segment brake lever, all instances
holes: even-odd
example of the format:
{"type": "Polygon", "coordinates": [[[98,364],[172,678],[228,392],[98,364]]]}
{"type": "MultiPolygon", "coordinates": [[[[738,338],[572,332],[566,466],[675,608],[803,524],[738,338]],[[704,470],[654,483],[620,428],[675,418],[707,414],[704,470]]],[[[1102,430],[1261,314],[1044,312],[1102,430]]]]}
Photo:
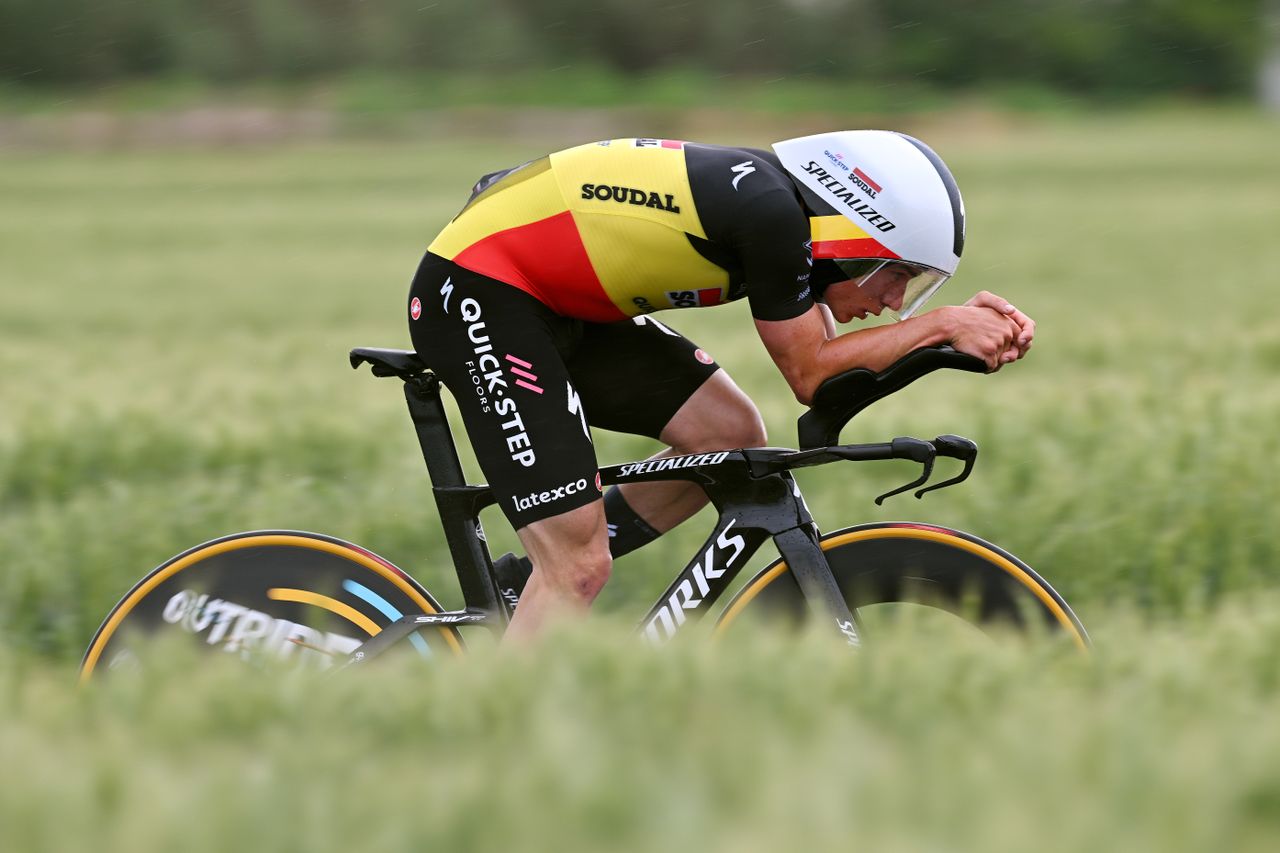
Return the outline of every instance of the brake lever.
{"type": "Polygon", "coordinates": [[[906,437],[902,437],[893,439],[892,446],[895,458],[908,459],[922,463],[923,471],[920,477],[905,485],[876,497],[874,502],[877,506],[881,505],[885,499],[910,490],[926,483],[931,475],[935,458],[937,454],[937,449],[932,442],[906,437]]]}
{"type": "Polygon", "coordinates": [[[914,494],[918,500],[926,493],[958,484],[968,478],[975,465],[978,452],[977,444],[971,440],[963,437],[951,434],[937,436],[932,442],[938,455],[964,461],[964,467],[960,474],[943,482],[921,489],[914,494]]]}

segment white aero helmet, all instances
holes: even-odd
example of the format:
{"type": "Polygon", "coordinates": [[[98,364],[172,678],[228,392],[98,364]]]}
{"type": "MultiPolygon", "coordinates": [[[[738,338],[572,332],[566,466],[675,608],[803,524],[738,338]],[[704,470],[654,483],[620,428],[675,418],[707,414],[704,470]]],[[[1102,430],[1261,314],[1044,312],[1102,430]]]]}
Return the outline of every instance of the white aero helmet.
{"type": "Polygon", "coordinates": [[[813,257],[834,260],[848,277],[863,284],[879,269],[890,264],[906,264],[912,273],[897,314],[900,320],[912,316],[956,270],[965,241],[965,213],[959,190],[948,168],[933,150],[915,138],[892,131],[863,130],[825,133],[778,142],[772,147],[812,212],[811,224],[813,257]]]}

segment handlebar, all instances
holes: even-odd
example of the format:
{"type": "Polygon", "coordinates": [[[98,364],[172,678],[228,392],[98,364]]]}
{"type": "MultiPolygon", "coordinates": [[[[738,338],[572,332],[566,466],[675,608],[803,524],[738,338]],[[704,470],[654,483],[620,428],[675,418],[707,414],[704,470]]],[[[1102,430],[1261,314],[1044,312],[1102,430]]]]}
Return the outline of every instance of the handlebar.
{"type": "Polygon", "coordinates": [[[975,465],[978,449],[976,443],[960,436],[945,434],[930,440],[924,440],[911,437],[898,437],[887,443],[840,445],[795,451],[787,451],[774,448],[753,448],[740,451],[748,462],[753,476],[762,477],[800,468],[816,466],[838,461],[872,461],[898,459],[914,461],[922,465],[921,475],[911,482],[877,497],[874,502],[879,506],[887,498],[923,485],[928,481],[932,473],[935,460],[939,457],[964,461],[963,471],[955,477],[929,487],[919,489],[915,494],[918,499],[928,492],[954,485],[968,478],[975,465]]]}
{"type": "Polygon", "coordinates": [[[983,373],[987,372],[987,365],[980,359],[958,351],[949,346],[923,348],[912,351],[878,374],[865,368],[856,368],[826,379],[814,395],[809,411],[800,417],[797,424],[799,446],[803,450],[827,447],[838,443],[841,431],[852,418],[873,403],[900,390],[926,374],[944,368],[983,373]]]}

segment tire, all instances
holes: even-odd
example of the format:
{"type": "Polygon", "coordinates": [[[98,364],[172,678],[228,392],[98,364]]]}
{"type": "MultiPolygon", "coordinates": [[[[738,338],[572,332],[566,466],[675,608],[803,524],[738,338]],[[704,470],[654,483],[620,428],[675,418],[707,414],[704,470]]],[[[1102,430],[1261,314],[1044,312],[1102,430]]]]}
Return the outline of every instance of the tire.
{"type": "MultiPolygon", "coordinates": [[[[1041,628],[1067,635],[1082,651],[1090,646],[1086,630],[1062,597],[1026,564],[1001,549],[967,533],[936,526],[911,523],[871,523],[824,535],[820,542],[851,611],[881,603],[919,604],[950,612],[983,629],[1001,625],[1027,630],[1041,628]]],[[[807,605],[786,564],[779,559],[750,580],[728,604],[719,619],[714,632],[719,636],[733,625],[759,619],[784,620],[797,623],[807,616],[807,605]]]]}
{"type": "MultiPolygon", "coordinates": [[[[120,666],[145,665],[147,652],[162,641],[184,638],[205,654],[234,652],[246,659],[272,659],[301,666],[327,667],[402,615],[442,611],[435,599],[411,577],[386,560],[353,544],[320,534],[292,531],[256,531],[239,533],[201,544],[166,561],[139,581],[108,614],[87,649],[80,668],[80,681],[120,666]]],[[[442,626],[410,637],[422,657],[463,652],[463,645],[456,629],[442,626]]]]}

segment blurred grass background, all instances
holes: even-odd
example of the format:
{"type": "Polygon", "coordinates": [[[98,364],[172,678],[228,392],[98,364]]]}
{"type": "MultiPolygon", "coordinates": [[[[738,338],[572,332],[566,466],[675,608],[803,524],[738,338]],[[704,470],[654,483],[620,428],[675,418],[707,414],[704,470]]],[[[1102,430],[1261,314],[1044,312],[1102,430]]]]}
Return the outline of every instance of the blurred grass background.
{"type": "MultiPolygon", "coordinates": [[[[608,3],[365,4],[337,2],[44,4],[11,0],[0,11],[0,730],[0,846],[7,850],[227,848],[302,849],[517,846],[528,849],[829,847],[852,840],[892,850],[1273,849],[1280,838],[1280,744],[1270,723],[1278,697],[1275,515],[1280,336],[1269,272],[1280,267],[1280,126],[1251,102],[1271,20],[1261,2],[891,4],[829,1],[651,7],[608,3]],[[460,605],[399,387],[346,368],[350,346],[408,346],[402,300],[420,253],[481,174],[589,139],[648,134],[754,146],[818,130],[873,125],[922,136],[946,158],[965,191],[969,247],[947,301],[985,287],[1008,297],[1040,322],[1032,356],[992,377],[938,374],[858,417],[845,440],[960,432],[984,448],[975,476],[960,488],[876,508],[871,497],[912,475],[894,464],[801,471],[808,502],[826,529],[873,519],[922,519],[966,529],[1018,553],[1066,594],[1099,643],[1090,663],[1052,645],[1014,648],[942,640],[908,619],[853,662],[815,639],[743,638],[741,647],[640,649],[626,630],[706,534],[707,513],[619,564],[594,620],[533,657],[478,656],[427,675],[392,666],[340,682],[213,672],[195,683],[175,670],[76,694],[73,667],[101,617],[141,573],[194,543],[242,528],[310,528],[358,542],[411,571],[447,605],[460,605]]],[[[798,409],[737,306],[662,315],[712,352],[761,406],[774,444],[792,445],[798,409]]],[[[598,433],[600,460],[619,462],[657,449],[646,440],[598,433]]],[[[496,553],[515,544],[496,513],[485,520],[496,553]]]]}

